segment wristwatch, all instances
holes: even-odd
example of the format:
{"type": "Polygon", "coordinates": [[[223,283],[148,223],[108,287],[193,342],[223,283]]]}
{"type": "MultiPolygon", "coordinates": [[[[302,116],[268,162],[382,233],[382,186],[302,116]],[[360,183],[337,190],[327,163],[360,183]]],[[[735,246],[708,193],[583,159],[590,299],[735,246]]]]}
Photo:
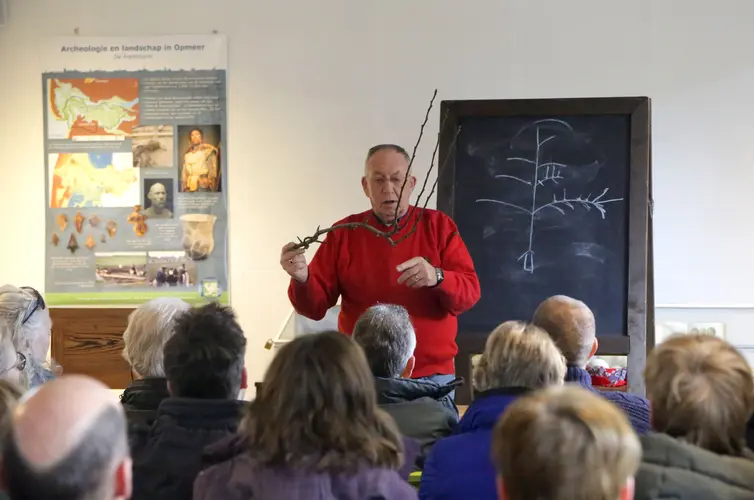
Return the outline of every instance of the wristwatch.
{"type": "Polygon", "coordinates": [[[444,273],[442,269],[440,268],[435,268],[436,276],[437,280],[436,283],[433,287],[439,286],[444,279],[444,273]]]}

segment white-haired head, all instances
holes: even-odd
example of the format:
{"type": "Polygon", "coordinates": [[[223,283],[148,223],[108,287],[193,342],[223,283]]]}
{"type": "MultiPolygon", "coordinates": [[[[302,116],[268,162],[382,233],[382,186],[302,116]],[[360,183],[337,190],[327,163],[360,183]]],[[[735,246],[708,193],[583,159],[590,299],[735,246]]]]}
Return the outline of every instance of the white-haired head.
{"type": "Polygon", "coordinates": [[[163,297],[154,299],[137,307],[130,315],[128,325],[123,337],[125,345],[123,356],[130,365],[137,376],[147,378],[164,378],[163,349],[166,342],[173,335],[175,318],[180,314],[190,309],[190,305],[181,299],[169,297],[163,297]]]}

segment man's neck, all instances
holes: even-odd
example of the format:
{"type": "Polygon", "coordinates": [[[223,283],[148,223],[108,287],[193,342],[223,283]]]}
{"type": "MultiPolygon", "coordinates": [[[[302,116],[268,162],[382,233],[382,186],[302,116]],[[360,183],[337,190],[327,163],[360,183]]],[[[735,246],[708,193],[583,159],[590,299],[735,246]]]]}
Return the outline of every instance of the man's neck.
{"type": "Polygon", "coordinates": [[[409,208],[396,218],[389,222],[385,221],[372,209],[372,214],[379,223],[386,226],[391,226],[395,224],[400,223],[406,216],[409,212],[411,208],[409,208]]]}

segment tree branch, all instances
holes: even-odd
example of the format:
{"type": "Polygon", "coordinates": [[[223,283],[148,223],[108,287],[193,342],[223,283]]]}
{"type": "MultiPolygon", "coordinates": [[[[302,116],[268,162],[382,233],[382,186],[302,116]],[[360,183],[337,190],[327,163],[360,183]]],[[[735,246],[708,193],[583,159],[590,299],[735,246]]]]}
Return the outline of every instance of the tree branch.
{"type": "MultiPolygon", "coordinates": [[[[425,198],[424,203],[410,230],[395,241],[392,237],[400,231],[404,229],[412,218],[414,212],[421,204],[421,200],[433,170],[441,136],[446,124],[447,113],[441,121],[440,131],[437,136],[437,141],[432,156],[430,167],[424,179],[421,191],[414,204],[404,218],[405,222],[401,225],[398,218],[400,202],[396,208],[396,216],[388,231],[382,231],[369,224],[370,215],[364,221],[338,224],[325,228],[318,227],[313,234],[302,239],[297,237],[298,242],[292,249],[302,248],[307,249],[314,243],[325,243],[320,238],[330,232],[341,229],[349,229],[364,228],[378,236],[386,238],[393,247],[409,237],[416,229],[437,186],[440,172],[444,169],[451,155],[447,155],[442,164],[438,169],[438,174],[433,184],[429,195],[425,198]]],[[[437,89],[435,89],[420,129],[419,136],[413,149],[406,175],[399,193],[399,200],[402,198],[418,148],[422,140],[425,128],[437,94],[437,89]]],[[[450,149],[454,149],[461,127],[457,127],[450,149]]]]}

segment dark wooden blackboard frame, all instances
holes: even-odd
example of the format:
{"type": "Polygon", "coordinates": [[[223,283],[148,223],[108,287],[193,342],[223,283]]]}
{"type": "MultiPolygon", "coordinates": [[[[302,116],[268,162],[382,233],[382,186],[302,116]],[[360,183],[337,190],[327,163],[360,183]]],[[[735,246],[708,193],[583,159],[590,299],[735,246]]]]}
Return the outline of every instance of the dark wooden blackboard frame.
{"type": "MultiPolygon", "coordinates": [[[[612,98],[587,98],[441,101],[440,119],[444,126],[440,133],[439,158],[443,158],[443,165],[438,174],[437,208],[453,218],[454,214],[456,160],[455,139],[460,119],[472,117],[538,116],[543,117],[627,114],[630,118],[630,155],[628,249],[627,335],[599,336],[599,355],[626,355],[628,359],[628,392],[644,395],[645,389],[643,375],[647,351],[654,347],[654,304],[651,207],[651,100],[647,97],[616,97],[612,98]]],[[[469,404],[472,398],[471,377],[471,357],[483,351],[488,332],[459,332],[458,339],[459,352],[456,358],[456,373],[468,381],[455,392],[458,404],[469,404]]]]}

